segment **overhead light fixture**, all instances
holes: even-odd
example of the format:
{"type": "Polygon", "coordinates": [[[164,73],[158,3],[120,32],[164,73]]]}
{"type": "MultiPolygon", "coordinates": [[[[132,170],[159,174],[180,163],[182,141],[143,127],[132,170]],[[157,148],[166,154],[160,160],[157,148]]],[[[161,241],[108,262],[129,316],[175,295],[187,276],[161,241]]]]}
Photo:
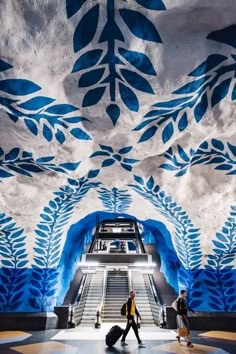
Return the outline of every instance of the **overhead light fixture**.
{"type": "Polygon", "coordinates": [[[77,266],[86,267],[95,267],[99,265],[101,263],[97,262],[91,262],[87,261],[89,262],[80,262],[76,263],[79,265],[77,266]]]}
{"type": "Polygon", "coordinates": [[[137,262],[133,264],[135,265],[133,266],[140,267],[155,267],[156,265],[156,263],[150,263],[152,262],[148,263],[137,262]]]}

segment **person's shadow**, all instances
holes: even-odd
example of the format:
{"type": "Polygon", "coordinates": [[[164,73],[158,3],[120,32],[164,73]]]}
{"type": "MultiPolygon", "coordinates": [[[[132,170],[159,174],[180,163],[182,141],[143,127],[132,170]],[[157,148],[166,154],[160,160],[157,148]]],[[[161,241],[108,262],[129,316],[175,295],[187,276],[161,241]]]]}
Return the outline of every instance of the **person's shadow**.
{"type": "Polygon", "coordinates": [[[119,354],[123,353],[122,354],[126,352],[124,349],[125,348],[120,349],[113,347],[106,347],[105,351],[107,352],[105,353],[121,353],[119,354]]]}

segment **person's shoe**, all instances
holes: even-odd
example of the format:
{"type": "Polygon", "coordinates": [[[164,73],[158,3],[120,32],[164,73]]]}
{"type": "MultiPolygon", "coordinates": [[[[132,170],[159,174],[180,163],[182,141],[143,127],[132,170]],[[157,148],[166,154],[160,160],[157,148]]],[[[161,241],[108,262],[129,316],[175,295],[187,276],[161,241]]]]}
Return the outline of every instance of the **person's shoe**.
{"type": "Polygon", "coordinates": [[[187,347],[194,347],[194,346],[191,342],[187,342],[187,347]]]}
{"type": "Polygon", "coordinates": [[[178,342],[181,343],[180,338],[180,336],[176,336],[178,342]]]}
{"type": "Polygon", "coordinates": [[[120,345],[121,343],[121,346],[127,346],[129,344],[124,341],[121,341],[120,345]]]}
{"type": "Polygon", "coordinates": [[[144,343],[142,342],[140,342],[139,345],[140,348],[145,348],[146,347],[144,343]]]}

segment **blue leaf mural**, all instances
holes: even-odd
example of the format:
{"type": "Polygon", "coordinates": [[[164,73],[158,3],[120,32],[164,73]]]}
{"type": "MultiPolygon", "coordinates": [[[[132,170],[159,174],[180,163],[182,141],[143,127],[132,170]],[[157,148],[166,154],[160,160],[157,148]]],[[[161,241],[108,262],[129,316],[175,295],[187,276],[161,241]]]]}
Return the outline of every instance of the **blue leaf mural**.
{"type": "Polygon", "coordinates": [[[137,37],[144,40],[152,41],[158,43],[162,43],[160,36],[158,32],[152,22],[140,12],[133,10],[125,9],[121,9],[120,12],[122,18],[128,27],[131,32],[137,37]]]}
{"type": "MultiPolygon", "coordinates": [[[[231,89],[231,83],[234,77],[236,66],[233,54],[230,58],[220,54],[211,54],[204,61],[188,74],[188,76],[196,78],[179,88],[171,92],[176,95],[181,95],[184,97],[176,98],[170,100],[153,104],[153,107],[161,107],[161,110],[151,110],[145,114],[144,118],[155,117],[147,123],[140,124],[133,130],[144,130],[138,142],[143,142],[152,138],[157,131],[159,126],[163,126],[164,136],[162,137],[163,143],[168,142],[171,136],[175,134],[176,126],[181,133],[187,128],[192,117],[191,113],[194,112],[194,116],[196,123],[200,122],[206,113],[209,106],[209,99],[212,107],[218,104],[227,96],[231,89]],[[223,82],[221,79],[222,75],[224,78],[223,82]]],[[[233,45],[233,36],[236,27],[234,25],[227,28],[211,33],[207,38],[221,41],[233,45]],[[226,39],[226,33],[230,34],[230,38],[226,39]]],[[[231,99],[234,100],[234,88],[231,93],[231,99]]]]}
{"type": "Polygon", "coordinates": [[[48,156],[35,159],[32,153],[25,151],[23,151],[18,148],[14,148],[7,153],[6,154],[2,148],[0,148],[2,152],[0,159],[0,178],[7,178],[15,176],[19,174],[30,177],[32,177],[32,173],[41,173],[45,171],[51,171],[63,173],[68,174],[68,171],[73,171],[78,168],[80,162],[72,163],[69,162],[56,165],[52,161],[56,156],[48,156]]]}
{"type": "Polygon", "coordinates": [[[212,252],[208,255],[205,275],[204,280],[204,284],[207,289],[207,293],[209,294],[209,305],[212,311],[218,311],[223,312],[234,311],[236,290],[235,289],[235,271],[231,269],[231,266],[235,260],[236,240],[236,207],[234,204],[231,208],[229,215],[222,228],[221,232],[216,233],[215,240],[212,241],[213,245],[212,252]]]}
{"type": "Polygon", "coordinates": [[[0,252],[1,258],[0,281],[1,294],[0,311],[14,311],[19,308],[23,300],[24,291],[27,285],[27,270],[25,269],[29,262],[26,247],[26,237],[22,228],[16,226],[11,217],[7,217],[6,213],[0,213],[0,252]]]}
{"type": "Polygon", "coordinates": [[[117,213],[122,213],[127,212],[132,201],[131,195],[128,192],[128,190],[119,190],[116,188],[112,188],[112,190],[111,191],[103,187],[98,190],[99,195],[99,199],[101,200],[106,211],[117,213]]]}
{"type": "MultiPolygon", "coordinates": [[[[134,112],[138,112],[139,108],[139,98],[134,91],[137,90],[150,94],[154,94],[154,91],[147,79],[143,76],[148,75],[157,76],[156,71],[149,57],[143,53],[126,49],[126,35],[123,33],[124,29],[118,25],[117,16],[121,17],[126,25],[134,36],[146,41],[158,43],[162,42],[158,32],[153,23],[145,16],[140,12],[125,8],[119,8],[118,12],[115,11],[115,0],[106,0],[107,20],[100,27],[98,24],[100,3],[93,7],[81,18],[74,34],[74,53],[79,52],[87,46],[95,38],[95,34],[99,36],[98,44],[105,43],[108,49],[104,51],[104,46],[87,51],[81,54],[76,61],[72,69],[72,73],[79,73],[78,87],[83,88],[88,87],[96,84],[98,86],[89,90],[85,93],[82,102],[82,107],[88,107],[97,104],[104,96],[105,90],[110,97],[110,101],[106,107],[106,112],[115,127],[120,115],[121,109],[117,100],[120,96],[126,108],[134,112]],[[135,71],[130,70],[130,66],[140,72],[140,74],[135,71]],[[118,42],[123,42],[124,44],[121,48],[118,42]],[[87,26],[88,21],[93,25],[87,26]]],[[[155,11],[165,10],[165,6],[162,1],[154,2],[147,2],[142,0],[140,4],[146,8],[155,11]]],[[[67,3],[67,14],[68,18],[79,13],[80,8],[83,6],[83,1],[76,5],[69,1],[67,3]]]]}
{"type": "Polygon", "coordinates": [[[174,175],[177,177],[184,175],[188,170],[191,166],[203,164],[204,165],[208,165],[210,164],[215,165],[215,169],[227,172],[226,175],[232,175],[236,174],[236,161],[235,157],[236,147],[228,142],[226,146],[222,141],[216,139],[212,139],[209,143],[204,141],[195,151],[191,149],[188,154],[181,146],[177,145],[178,150],[178,154],[174,154],[172,150],[168,150],[162,155],[165,159],[170,160],[168,164],[164,163],[159,166],[160,168],[171,171],[179,171],[174,175]]]}
{"type": "Polygon", "coordinates": [[[61,245],[63,233],[65,227],[69,221],[73,213],[75,206],[81,202],[91,188],[95,188],[99,186],[100,183],[96,182],[91,182],[90,180],[98,175],[99,170],[89,172],[87,179],[83,177],[76,180],[72,179],[68,179],[68,184],[63,187],[61,187],[59,192],[55,192],[56,197],[48,203],[48,206],[44,208],[40,215],[41,219],[40,223],[37,225],[34,251],[33,268],[34,268],[30,282],[31,284],[30,293],[31,291],[30,304],[33,309],[39,311],[52,310],[56,303],[56,297],[54,296],[57,288],[58,278],[59,273],[56,268],[60,260],[61,250],[61,245]]]}
{"type": "Polygon", "coordinates": [[[79,51],[90,43],[94,36],[96,32],[98,23],[99,13],[99,5],[96,5],[85,14],[79,23],[75,31],[73,40],[74,46],[74,51],[75,53],[79,51]],[[89,22],[89,27],[88,25],[89,22]]]}

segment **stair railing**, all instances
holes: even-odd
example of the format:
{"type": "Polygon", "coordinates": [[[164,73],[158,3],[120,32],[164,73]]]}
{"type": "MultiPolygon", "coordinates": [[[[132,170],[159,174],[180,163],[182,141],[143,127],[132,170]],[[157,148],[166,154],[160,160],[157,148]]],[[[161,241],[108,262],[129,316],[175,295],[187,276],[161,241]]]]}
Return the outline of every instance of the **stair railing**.
{"type": "Polygon", "coordinates": [[[95,318],[95,322],[94,324],[95,328],[100,328],[101,326],[102,320],[101,316],[104,304],[105,296],[106,292],[107,280],[107,270],[104,270],[103,278],[102,291],[101,297],[101,301],[98,307],[97,308],[95,318]]]}

